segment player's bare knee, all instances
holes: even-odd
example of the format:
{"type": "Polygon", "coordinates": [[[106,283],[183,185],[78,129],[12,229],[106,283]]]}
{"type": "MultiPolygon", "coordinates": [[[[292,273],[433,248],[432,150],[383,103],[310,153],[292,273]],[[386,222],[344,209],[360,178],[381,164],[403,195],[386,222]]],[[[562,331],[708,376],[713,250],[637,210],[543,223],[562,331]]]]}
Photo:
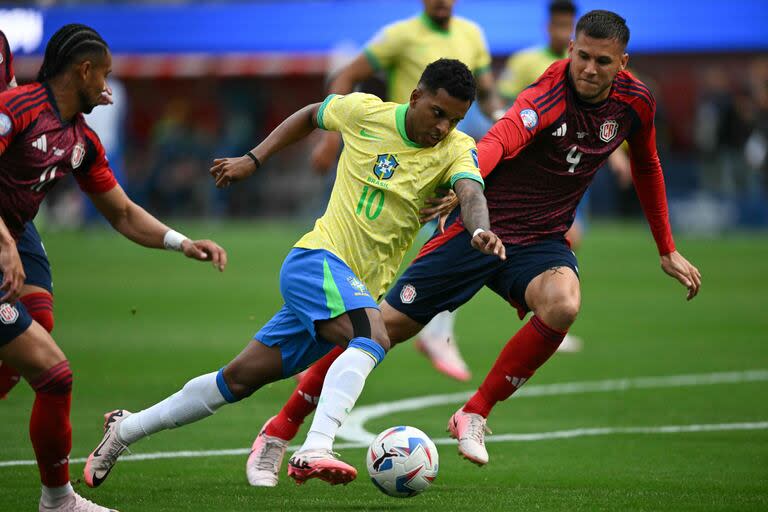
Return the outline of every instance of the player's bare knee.
{"type": "Polygon", "coordinates": [[[248,397],[262,386],[254,377],[253,373],[248,371],[237,364],[229,364],[224,370],[224,377],[227,387],[233,395],[239,400],[248,397]]]}
{"type": "Polygon", "coordinates": [[[567,330],[575,321],[578,315],[580,308],[580,301],[578,295],[560,295],[550,299],[544,309],[543,314],[539,315],[544,322],[553,329],[562,330],[567,330]]]}

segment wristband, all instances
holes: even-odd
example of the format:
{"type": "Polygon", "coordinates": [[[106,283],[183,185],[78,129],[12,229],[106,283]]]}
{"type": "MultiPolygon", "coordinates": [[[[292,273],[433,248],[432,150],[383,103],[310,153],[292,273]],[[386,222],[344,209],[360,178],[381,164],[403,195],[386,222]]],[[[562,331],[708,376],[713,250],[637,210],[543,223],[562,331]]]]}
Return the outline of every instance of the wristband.
{"type": "Polygon", "coordinates": [[[184,235],[171,229],[166,232],[164,236],[163,243],[165,249],[178,251],[182,251],[182,242],[189,239],[184,235]]]}
{"type": "Polygon", "coordinates": [[[260,169],[261,163],[257,157],[251,152],[253,151],[249,151],[243,156],[247,156],[252,159],[255,165],[256,165],[256,169],[260,169]]]}
{"type": "Polygon", "coordinates": [[[476,237],[479,234],[486,231],[482,228],[477,228],[474,232],[472,236],[472,238],[476,237]]]}

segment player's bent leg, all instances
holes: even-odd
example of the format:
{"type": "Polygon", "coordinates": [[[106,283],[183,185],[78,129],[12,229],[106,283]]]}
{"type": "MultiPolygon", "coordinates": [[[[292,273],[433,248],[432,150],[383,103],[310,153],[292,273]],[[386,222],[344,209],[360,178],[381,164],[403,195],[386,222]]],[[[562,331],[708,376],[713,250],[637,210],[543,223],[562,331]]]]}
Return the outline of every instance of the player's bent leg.
{"type": "Polygon", "coordinates": [[[289,460],[288,473],[298,484],[312,478],[318,478],[333,485],[348,483],[356,478],[357,472],[354,467],[338,459],[332,450],[336,433],[348,415],[362,391],[367,376],[384,357],[389,347],[389,340],[381,313],[378,309],[367,308],[348,311],[339,317],[317,323],[317,333],[322,338],[341,345],[348,341],[347,348],[329,367],[324,383],[318,408],[304,444],[289,460]]]}
{"type": "MultiPolygon", "coordinates": [[[[48,290],[38,286],[28,285],[23,285],[21,293],[20,301],[25,307],[30,316],[48,332],[52,331],[54,322],[53,311],[53,298],[51,294],[48,290]]],[[[0,359],[0,399],[4,399],[11,390],[20,381],[20,373],[7,362],[3,363],[0,359]]]]}
{"type": "Polygon", "coordinates": [[[39,505],[39,511],[60,512],[71,512],[78,510],[89,512],[106,512],[110,510],[82,498],[74,492],[69,480],[69,455],[71,448],[71,426],[69,418],[71,403],[72,373],[65,356],[45,329],[36,322],[31,322],[28,328],[7,344],[0,346],[0,357],[15,367],[35,391],[35,396],[29,430],[42,482],[42,493],[39,505]]]}
{"type": "Polygon", "coordinates": [[[575,272],[576,262],[572,253],[556,243],[549,243],[522,250],[511,259],[515,261],[492,282],[492,288],[515,304],[520,305],[522,310],[532,309],[535,314],[506,344],[478,390],[470,399],[449,421],[448,428],[452,436],[459,440],[459,454],[478,464],[488,463],[488,455],[484,444],[485,420],[498,402],[505,400],[530,379],[534,374],[556,351],[577,314],[580,300],[578,277],[575,272]]]}
{"type": "Polygon", "coordinates": [[[279,472],[289,441],[295,437],[305,418],[314,411],[317,406],[325,377],[329,367],[345,350],[341,347],[336,347],[306,370],[304,376],[294,390],[289,399],[277,415],[268,420],[259,432],[254,441],[246,463],[246,474],[248,481],[252,486],[263,487],[274,487],[279,479],[279,472]]]}

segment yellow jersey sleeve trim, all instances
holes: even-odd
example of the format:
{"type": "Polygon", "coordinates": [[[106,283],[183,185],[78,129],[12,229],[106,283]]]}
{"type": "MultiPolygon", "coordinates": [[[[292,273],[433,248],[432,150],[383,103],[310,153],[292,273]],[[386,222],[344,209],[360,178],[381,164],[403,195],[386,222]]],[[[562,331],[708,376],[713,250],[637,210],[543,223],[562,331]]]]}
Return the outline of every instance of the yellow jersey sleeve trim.
{"type": "Polygon", "coordinates": [[[324,124],[323,117],[326,108],[330,102],[334,97],[339,96],[336,94],[329,94],[319,107],[317,117],[317,124],[320,129],[327,130],[324,124]]]}
{"type": "Polygon", "coordinates": [[[453,189],[456,182],[462,179],[470,179],[475,181],[481,184],[481,185],[485,190],[485,185],[484,181],[481,176],[475,173],[469,172],[460,172],[451,176],[450,183],[450,187],[453,189]]]}

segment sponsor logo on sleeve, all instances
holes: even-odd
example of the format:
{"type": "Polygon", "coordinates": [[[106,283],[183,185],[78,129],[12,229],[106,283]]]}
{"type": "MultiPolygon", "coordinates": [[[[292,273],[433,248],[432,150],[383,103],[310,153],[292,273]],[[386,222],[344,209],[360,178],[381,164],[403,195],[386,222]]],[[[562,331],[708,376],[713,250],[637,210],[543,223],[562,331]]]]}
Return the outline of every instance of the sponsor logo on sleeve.
{"type": "Polygon", "coordinates": [[[538,123],[538,115],[534,110],[530,109],[525,109],[520,112],[520,115],[524,125],[529,131],[534,129],[538,123]]]}
{"type": "Polygon", "coordinates": [[[0,136],[5,136],[10,132],[12,125],[11,119],[4,113],[0,113],[0,136]]]}

